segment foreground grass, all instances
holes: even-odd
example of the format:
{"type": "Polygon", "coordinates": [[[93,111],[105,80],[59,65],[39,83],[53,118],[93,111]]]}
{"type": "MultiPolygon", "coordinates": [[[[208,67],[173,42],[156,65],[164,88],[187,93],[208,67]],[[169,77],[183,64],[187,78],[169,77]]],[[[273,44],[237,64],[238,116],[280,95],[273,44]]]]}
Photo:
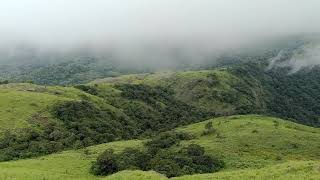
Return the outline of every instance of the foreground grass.
{"type": "MultiPolygon", "coordinates": [[[[320,154],[319,150],[320,146],[320,134],[319,129],[309,127],[270,117],[251,115],[246,116],[240,116],[222,117],[191,125],[179,128],[178,131],[184,131],[192,134],[196,137],[192,140],[182,142],[180,147],[192,143],[203,145],[208,153],[223,158],[227,166],[223,171],[217,173],[178,177],[177,179],[291,179],[319,179],[320,154]],[[209,135],[203,136],[204,125],[211,120],[217,133],[209,135]]],[[[37,158],[0,163],[0,179],[24,179],[28,180],[47,179],[115,179],[119,180],[124,179],[165,179],[165,177],[155,172],[131,171],[123,171],[107,177],[96,177],[90,174],[89,171],[91,164],[99,154],[108,148],[112,148],[119,152],[127,147],[142,147],[142,141],[138,140],[133,140],[129,141],[121,141],[103,144],[83,149],[63,152],[37,158]]]]}
{"type": "Polygon", "coordinates": [[[143,144],[140,141],[134,140],[132,141],[123,141],[108,143],[87,148],[73,151],[67,151],[38,158],[32,159],[21,160],[8,162],[4,162],[0,163],[0,179],[22,179],[26,180],[49,179],[98,179],[89,173],[91,162],[95,160],[96,157],[106,149],[113,148],[117,153],[127,147],[139,147],[143,144]]]}
{"type": "Polygon", "coordinates": [[[278,165],[269,166],[264,168],[258,169],[234,170],[236,171],[221,172],[210,174],[193,175],[189,176],[184,176],[172,179],[176,180],[193,180],[200,179],[198,180],[215,179],[219,179],[242,180],[254,179],[261,180],[269,180],[273,179],[282,180],[316,180],[320,178],[320,161],[289,161],[291,162],[282,163],[278,165]]]}
{"type": "Polygon", "coordinates": [[[248,115],[244,116],[234,116],[218,118],[194,124],[180,128],[178,130],[190,133],[197,137],[194,140],[183,142],[182,145],[186,145],[191,143],[195,143],[205,147],[207,153],[217,156],[222,157],[225,161],[228,169],[259,168],[281,162],[293,160],[320,160],[320,129],[314,128],[275,118],[256,115],[248,115]],[[217,131],[216,133],[208,136],[203,136],[201,135],[204,130],[204,125],[209,122],[213,122],[213,126],[217,131]]]}

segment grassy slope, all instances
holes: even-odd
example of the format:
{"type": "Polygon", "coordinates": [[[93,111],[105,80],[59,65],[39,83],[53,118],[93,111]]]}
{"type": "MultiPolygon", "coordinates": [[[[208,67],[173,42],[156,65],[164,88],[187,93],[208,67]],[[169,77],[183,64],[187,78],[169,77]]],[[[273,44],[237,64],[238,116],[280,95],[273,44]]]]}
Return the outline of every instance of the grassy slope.
{"type": "Polygon", "coordinates": [[[265,105],[263,100],[261,100],[263,93],[261,85],[257,82],[245,82],[244,80],[233,75],[226,69],[216,69],[214,70],[191,71],[179,72],[163,72],[151,74],[141,74],[125,75],[113,78],[107,78],[94,81],[90,84],[96,84],[105,90],[108,87],[113,84],[144,84],[152,86],[161,86],[171,88],[174,90],[176,98],[184,102],[209,111],[221,114],[231,114],[235,112],[235,108],[247,104],[263,109],[265,105]],[[252,93],[243,92],[236,88],[241,86],[252,93]],[[234,99],[232,103],[228,99],[228,98],[234,99]]]}
{"type": "MultiPolygon", "coordinates": [[[[214,126],[220,134],[219,138],[215,135],[201,136],[205,122],[195,124],[177,129],[191,133],[197,137],[193,140],[183,142],[182,145],[193,143],[198,143],[205,147],[208,153],[220,156],[226,161],[227,165],[224,171],[212,174],[183,177],[182,179],[210,179],[214,178],[227,179],[247,179],[252,177],[258,175],[263,179],[277,178],[284,179],[292,177],[303,179],[304,177],[313,178],[320,177],[319,168],[320,152],[318,151],[320,147],[320,133],[319,129],[309,127],[274,118],[252,115],[248,116],[235,116],[218,118],[208,121],[213,121],[214,126]]],[[[38,158],[0,163],[0,179],[93,179],[97,178],[89,174],[90,162],[100,153],[107,148],[113,147],[117,152],[126,147],[142,147],[141,141],[119,141],[100,145],[87,148],[89,153],[85,154],[85,150],[67,151],[38,158]]],[[[164,179],[164,177],[154,172],[128,171],[124,171],[105,178],[108,179],[164,179]]]]}
{"type": "MultiPolygon", "coordinates": [[[[99,92],[105,99],[119,97],[121,92],[112,85],[119,83],[147,84],[153,86],[159,85],[173,89],[175,93],[176,98],[188,104],[194,105],[195,107],[204,109],[208,111],[226,115],[237,113],[235,109],[241,106],[249,104],[257,109],[263,109],[264,105],[264,101],[259,99],[263,96],[260,85],[257,83],[244,88],[254,93],[244,93],[235,88],[242,84],[246,84],[243,80],[233,75],[225,69],[218,69],[214,70],[202,71],[170,72],[166,72],[151,74],[145,74],[127,75],[114,78],[110,78],[94,81],[98,84],[97,86],[101,91],[99,92]],[[232,100],[234,102],[229,102],[228,98],[232,100]],[[247,94],[254,94],[254,97],[247,94]]],[[[12,130],[18,128],[23,128],[30,125],[28,122],[29,118],[39,112],[45,113],[45,116],[49,116],[48,109],[54,104],[59,101],[86,99],[82,97],[88,97],[97,101],[102,101],[102,99],[96,96],[93,96],[71,87],[47,86],[48,87],[29,84],[10,84],[6,85],[0,85],[0,111],[1,115],[0,120],[0,133],[6,129],[12,130]]],[[[105,105],[105,103],[98,103],[105,105]]],[[[109,108],[114,108],[110,106],[109,108]]]]}
{"type": "Polygon", "coordinates": [[[33,159],[29,159],[7,162],[2,162],[0,166],[0,179],[24,179],[26,180],[43,179],[95,179],[95,177],[89,173],[90,164],[96,157],[106,149],[112,147],[117,153],[126,147],[138,147],[142,145],[141,141],[133,140],[131,141],[123,141],[108,143],[87,148],[89,153],[85,154],[85,149],[66,151],[59,153],[33,159]]]}
{"type": "Polygon", "coordinates": [[[219,136],[214,135],[208,136],[201,136],[204,126],[208,121],[190,125],[179,129],[183,131],[190,132],[198,137],[197,139],[186,142],[183,144],[196,143],[204,146],[209,153],[223,157],[227,164],[227,168],[258,168],[263,166],[288,160],[319,159],[320,155],[319,147],[320,149],[320,129],[314,128],[293,123],[288,121],[284,121],[276,118],[254,115],[248,116],[234,116],[217,118],[213,120],[208,120],[213,122],[213,126],[217,129],[219,136]]]}
{"type": "MultiPolygon", "coordinates": [[[[277,165],[269,166],[259,169],[249,169],[243,170],[225,171],[216,173],[208,174],[201,174],[184,176],[180,177],[172,178],[172,180],[210,180],[214,179],[221,180],[246,180],[250,179],[261,180],[271,180],[269,179],[286,180],[290,179],[297,180],[315,180],[319,179],[320,175],[320,161],[291,161],[283,163],[277,165]]],[[[123,171],[116,174],[110,176],[105,179],[111,180],[128,179],[138,179],[140,180],[145,179],[149,179],[160,180],[166,178],[154,172],[132,171],[123,171]]]]}
{"type": "Polygon", "coordinates": [[[272,179],[285,180],[291,179],[296,180],[314,180],[319,179],[320,175],[320,161],[292,161],[288,162],[259,169],[250,169],[233,171],[213,173],[214,174],[205,174],[188,176],[184,176],[172,179],[177,180],[190,180],[199,179],[203,180],[210,179],[226,179],[233,180],[237,179],[241,180],[254,179],[268,180],[272,179]]]}
{"type": "MultiPolygon", "coordinates": [[[[59,102],[86,99],[101,105],[103,104],[101,99],[95,96],[93,96],[82,91],[72,87],[50,86],[42,86],[31,84],[23,83],[18,84],[14,84],[0,85],[0,122],[1,126],[0,129],[0,133],[6,130],[10,130],[10,131],[32,126],[34,124],[30,120],[32,116],[40,114],[43,116],[47,117],[51,120],[55,120],[51,116],[49,112],[52,106],[59,102]]],[[[106,108],[114,109],[114,108],[106,104],[103,106],[109,106],[106,108]]]]}

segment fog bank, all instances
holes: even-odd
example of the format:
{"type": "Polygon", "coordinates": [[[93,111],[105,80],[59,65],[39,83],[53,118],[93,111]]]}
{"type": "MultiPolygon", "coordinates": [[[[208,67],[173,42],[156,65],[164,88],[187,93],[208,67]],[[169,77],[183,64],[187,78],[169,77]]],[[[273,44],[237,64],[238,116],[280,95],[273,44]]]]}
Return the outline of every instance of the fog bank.
{"type": "Polygon", "coordinates": [[[228,49],[235,49],[243,47],[250,47],[256,43],[291,35],[315,33],[320,32],[320,26],[318,22],[320,17],[320,1],[314,0],[303,1],[299,0],[211,0],[92,0],[30,0],[26,1],[12,0],[5,0],[0,2],[0,50],[10,55],[15,54],[17,47],[32,47],[36,52],[51,51],[63,52],[80,48],[89,49],[95,52],[111,52],[122,59],[139,62],[139,59],[147,59],[155,63],[165,59],[169,61],[175,60],[174,53],[178,51],[183,52],[185,58],[195,61],[200,61],[208,55],[228,49]]]}

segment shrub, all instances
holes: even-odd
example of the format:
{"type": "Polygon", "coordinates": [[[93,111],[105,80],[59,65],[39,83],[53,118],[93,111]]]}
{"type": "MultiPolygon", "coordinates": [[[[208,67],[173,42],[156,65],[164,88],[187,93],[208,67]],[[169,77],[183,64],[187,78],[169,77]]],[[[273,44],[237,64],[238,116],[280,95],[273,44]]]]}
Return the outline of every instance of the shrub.
{"type": "Polygon", "coordinates": [[[83,85],[78,85],[74,86],[74,87],[83,91],[89,94],[96,95],[100,94],[99,93],[97,88],[93,86],[83,85]]]}
{"type": "Polygon", "coordinates": [[[136,169],[147,170],[148,163],[146,162],[149,162],[151,158],[151,156],[145,152],[132,148],[126,148],[118,157],[119,170],[132,169],[136,169]]]}
{"type": "Polygon", "coordinates": [[[204,148],[196,144],[192,144],[190,145],[186,148],[187,152],[188,155],[191,156],[200,156],[204,155],[204,148]]]}
{"type": "Polygon", "coordinates": [[[151,167],[152,167],[152,170],[156,171],[162,174],[164,174],[168,177],[172,177],[182,175],[181,173],[181,169],[178,164],[174,161],[169,159],[163,159],[159,160],[154,160],[151,167]]]}
{"type": "Polygon", "coordinates": [[[224,167],[224,162],[220,160],[204,154],[205,153],[204,148],[196,144],[192,144],[177,151],[171,148],[170,147],[176,142],[171,140],[177,138],[179,133],[171,132],[162,134],[145,145],[147,149],[151,149],[155,148],[158,150],[154,152],[148,151],[141,151],[137,149],[129,148],[125,149],[122,153],[115,155],[109,150],[100,155],[92,166],[92,172],[97,175],[107,175],[122,170],[130,169],[153,170],[163,174],[169,177],[179,176],[188,174],[201,173],[209,173],[217,171],[224,167]],[[165,138],[169,138],[169,141],[164,141],[165,138]]]}
{"type": "Polygon", "coordinates": [[[91,170],[95,175],[108,175],[116,172],[119,171],[119,166],[117,160],[117,158],[112,149],[111,149],[104,151],[97,159],[97,161],[92,165],[91,170]]]}
{"type": "Polygon", "coordinates": [[[145,144],[147,147],[150,153],[153,154],[157,153],[160,149],[168,148],[180,142],[180,139],[178,139],[177,134],[172,132],[165,132],[167,133],[162,133],[158,136],[157,136],[150,141],[145,144]]]}
{"type": "Polygon", "coordinates": [[[258,133],[258,130],[255,129],[251,132],[254,133],[258,133]]]}
{"type": "Polygon", "coordinates": [[[205,124],[205,129],[203,133],[201,134],[204,135],[208,135],[213,134],[217,132],[215,128],[213,128],[213,125],[211,121],[205,124]]]}

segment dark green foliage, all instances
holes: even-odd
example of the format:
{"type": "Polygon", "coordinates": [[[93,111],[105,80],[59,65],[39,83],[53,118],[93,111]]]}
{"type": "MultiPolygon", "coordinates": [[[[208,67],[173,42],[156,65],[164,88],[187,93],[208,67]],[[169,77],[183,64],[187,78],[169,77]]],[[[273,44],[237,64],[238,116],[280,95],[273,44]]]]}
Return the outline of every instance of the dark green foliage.
{"type": "Polygon", "coordinates": [[[119,166],[117,161],[117,157],[112,150],[109,149],[104,152],[98,157],[96,162],[92,165],[91,170],[93,174],[98,175],[108,175],[116,172],[119,171],[119,166]]]}
{"type": "Polygon", "coordinates": [[[148,148],[149,153],[154,154],[156,154],[159,150],[169,148],[174,145],[178,145],[181,140],[188,140],[192,138],[191,135],[185,133],[177,132],[164,132],[166,133],[161,133],[161,134],[155,137],[150,141],[146,142],[146,144],[145,144],[148,148]]]}
{"type": "Polygon", "coordinates": [[[261,84],[261,88],[264,92],[264,98],[259,100],[265,102],[266,106],[261,112],[284,118],[304,124],[317,127],[320,126],[320,93],[319,95],[320,87],[320,68],[316,67],[312,69],[305,69],[290,75],[290,70],[286,68],[278,68],[266,71],[267,64],[261,63],[247,63],[238,66],[231,69],[231,72],[237,76],[247,80],[247,82],[258,82],[261,84]]]}
{"type": "Polygon", "coordinates": [[[309,71],[303,72],[298,72],[294,74],[290,75],[285,75],[283,70],[274,70],[267,73],[268,78],[264,78],[266,90],[267,87],[272,97],[268,104],[268,107],[271,113],[278,116],[289,119],[295,119],[295,121],[305,124],[320,127],[320,93],[319,95],[320,87],[320,71],[319,67],[309,71]]]}
{"type": "Polygon", "coordinates": [[[151,155],[146,152],[141,151],[136,149],[130,148],[126,148],[121,154],[121,156],[118,156],[118,162],[120,170],[131,169],[136,169],[147,170],[147,162],[149,162],[151,158],[151,155]]]}
{"type": "Polygon", "coordinates": [[[181,175],[181,169],[177,163],[173,160],[169,159],[155,159],[152,164],[151,167],[151,169],[162,174],[166,175],[168,177],[173,177],[183,175],[182,173],[181,175]]]}
{"type": "MultiPolygon", "coordinates": [[[[205,155],[204,148],[196,144],[192,144],[186,147],[179,150],[175,150],[170,147],[178,145],[179,141],[184,139],[176,132],[167,132],[153,138],[152,140],[145,144],[146,151],[143,151],[129,148],[124,150],[124,151],[116,156],[112,155],[116,160],[113,164],[117,165],[118,171],[128,169],[153,170],[166,175],[168,177],[172,177],[184,175],[188,174],[203,173],[208,173],[215,172],[219,170],[224,167],[224,162],[218,159],[205,155]]],[[[109,169],[102,172],[101,170],[107,167],[113,168],[113,166],[110,166],[110,155],[105,157],[105,154],[109,152],[108,150],[98,157],[97,161],[93,164],[92,169],[94,170],[93,173],[97,175],[103,175],[110,174],[110,172],[113,172],[113,169],[109,169]],[[106,164],[100,163],[106,161],[106,164]],[[104,161],[103,158],[107,158],[104,161]]],[[[187,137],[184,134],[183,137],[187,137]]]]}
{"type": "Polygon", "coordinates": [[[186,148],[186,150],[188,155],[191,156],[200,156],[204,155],[204,148],[196,144],[192,144],[190,145],[186,148]]]}
{"type": "Polygon", "coordinates": [[[70,101],[57,106],[54,110],[55,116],[64,122],[66,129],[74,135],[77,140],[81,142],[83,146],[113,141],[113,140],[118,139],[127,139],[130,137],[135,137],[135,126],[129,119],[124,116],[117,117],[114,112],[113,112],[108,109],[102,109],[87,101],[70,101]]]}
{"type": "Polygon", "coordinates": [[[3,84],[8,84],[9,82],[10,81],[6,80],[1,81],[0,79],[0,85],[3,84]]]}
{"type": "Polygon", "coordinates": [[[151,129],[153,131],[164,131],[172,129],[176,127],[200,121],[209,117],[214,116],[214,114],[209,112],[204,111],[192,106],[182,102],[176,99],[173,92],[170,88],[158,87],[153,87],[145,85],[138,85],[125,84],[121,85],[118,85],[115,87],[122,91],[122,97],[129,100],[129,102],[120,104],[113,104],[119,108],[123,108],[126,114],[139,123],[139,127],[143,127],[147,129],[151,129]]]}
{"type": "MultiPolygon", "coordinates": [[[[32,129],[28,128],[29,129],[23,129],[18,132],[19,136],[12,132],[6,131],[3,136],[0,140],[0,161],[4,161],[21,158],[27,158],[40,155],[48,154],[62,150],[66,145],[67,142],[61,139],[52,139],[48,138],[52,135],[52,131],[50,134],[50,130],[42,132],[37,132],[32,129]]],[[[68,136],[62,135],[66,137],[68,136]]]]}
{"type": "Polygon", "coordinates": [[[83,91],[92,95],[98,95],[98,89],[93,86],[81,85],[78,85],[74,86],[74,87],[83,91]]]}

